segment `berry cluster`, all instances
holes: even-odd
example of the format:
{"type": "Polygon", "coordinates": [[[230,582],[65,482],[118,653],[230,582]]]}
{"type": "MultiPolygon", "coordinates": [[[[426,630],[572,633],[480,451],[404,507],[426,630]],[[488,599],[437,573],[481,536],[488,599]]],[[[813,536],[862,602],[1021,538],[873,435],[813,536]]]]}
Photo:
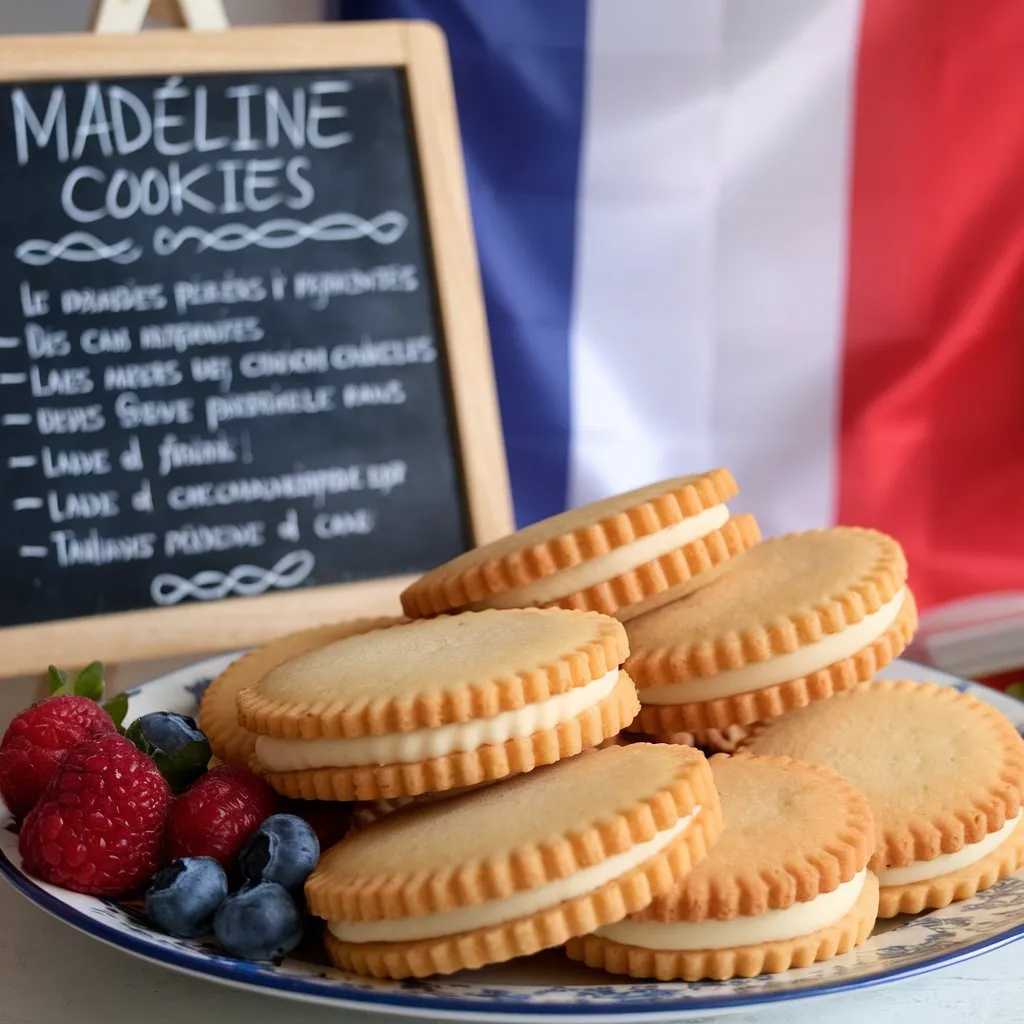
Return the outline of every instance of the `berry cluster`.
{"type": "Polygon", "coordinates": [[[20,822],[19,850],[25,870],[55,886],[102,897],[124,897],[145,891],[146,912],[155,925],[178,937],[194,937],[213,931],[226,953],[252,960],[276,960],[294,949],[303,937],[302,887],[318,861],[320,848],[339,839],[337,815],[324,815],[316,803],[286,806],[261,777],[239,767],[211,764],[211,747],[193,719],[167,712],[149,713],[122,730],[128,702],[122,696],[102,705],[102,666],[93,663],[72,682],[51,669],[53,696],[16,716],[0,741],[0,793],[10,815],[20,822]]]}
{"type": "Polygon", "coordinates": [[[146,895],[146,912],[153,923],[169,933],[181,937],[194,937],[213,930],[222,947],[232,955],[253,960],[276,960],[291,952],[304,937],[303,915],[295,900],[319,858],[319,842],[310,824],[291,814],[275,814],[264,820],[242,848],[236,863],[242,885],[231,894],[228,874],[220,861],[210,856],[186,856],[175,860],[156,874],[146,895]]]}

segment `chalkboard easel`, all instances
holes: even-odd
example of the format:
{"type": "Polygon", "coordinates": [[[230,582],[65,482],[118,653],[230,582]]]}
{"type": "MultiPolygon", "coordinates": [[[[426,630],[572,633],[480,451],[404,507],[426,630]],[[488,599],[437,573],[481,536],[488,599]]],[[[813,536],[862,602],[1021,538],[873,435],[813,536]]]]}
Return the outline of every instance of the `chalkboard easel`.
{"type": "MultiPolygon", "coordinates": [[[[511,501],[445,41],[435,26],[410,22],[133,33],[145,0],[120,0],[102,7],[120,19],[110,34],[0,38],[0,182],[11,215],[0,230],[0,558],[8,584],[0,600],[0,676],[35,671],[49,663],[118,662],[237,648],[324,621],[398,611],[398,594],[420,571],[512,530],[511,501]]],[[[180,0],[185,20],[211,15],[203,0],[180,0]]]]}

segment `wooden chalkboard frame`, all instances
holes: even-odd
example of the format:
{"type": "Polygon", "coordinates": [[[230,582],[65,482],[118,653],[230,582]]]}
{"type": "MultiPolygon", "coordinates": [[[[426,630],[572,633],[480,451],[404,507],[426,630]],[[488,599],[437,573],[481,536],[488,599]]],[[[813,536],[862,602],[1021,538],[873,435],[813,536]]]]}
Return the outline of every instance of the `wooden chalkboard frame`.
{"type": "MultiPolygon", "coordinates": [[[[273,26],[204,33],[173,29],[134,35],[67,35],[0,37],[0,78],[1,82],[203,73],[268,72],[396,66],[404,70],[451,391],[451,401],[471,542],[480,545],[512,531],[514,522],[487,325],[470,215],[446,41],[437,27],[425,22],[381,22],[360,24],[273,26]]],[[[413,578],[401,576],[251,597],[61,620],[0,629],[0,676],[37,671],[49,663],[74,664],[96,658],[113,661],[196,654],[247,647],[296,629],[355,616],[399,613],[398,594],[413,578]]]]}

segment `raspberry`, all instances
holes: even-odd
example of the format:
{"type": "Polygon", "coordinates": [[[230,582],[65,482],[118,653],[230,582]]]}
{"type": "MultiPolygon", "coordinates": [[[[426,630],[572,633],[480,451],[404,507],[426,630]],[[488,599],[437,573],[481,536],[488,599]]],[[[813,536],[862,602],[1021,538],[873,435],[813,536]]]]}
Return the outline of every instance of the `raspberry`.
{"type": "Polygon", "coordinates": [[[169,816],[167,832],[167,853],[169,861],[189,857],[211,857],[227,868],[262,822],[276,811],[277,795],[262,778],[238,766],[219,766],[207,772],[186,792],[175,798],[169,816]]]}
{"type": "Polygon", "coordinates": [[[100,896],[119,896],[140,888],[161,865],[165,826],[171,802],[170,788],[153,763],[126,739],[114,733],[84,741],[71,750],[40,799],[23,822],[19,837],[19,849],[25,870],[59,887],[100,896]]]}
{"type": "Polygon", "coordinates": [[[116,728],[109,714],[96,702],[83,696],[62,695],[50,698],[22,712],[11,721],[0,743],[0,794],[13,815],[19,819],[32,809],[55,774],[59,765],[74,746],[91,737],[116,733],[116,728]]]}

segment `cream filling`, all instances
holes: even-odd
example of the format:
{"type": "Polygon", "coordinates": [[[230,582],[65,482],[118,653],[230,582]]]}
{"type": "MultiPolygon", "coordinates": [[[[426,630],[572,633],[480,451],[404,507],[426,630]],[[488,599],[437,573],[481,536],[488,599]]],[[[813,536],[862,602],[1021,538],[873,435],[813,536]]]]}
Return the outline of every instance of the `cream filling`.
{"type": "Polygon", "coordinates": [[[713,700],[801,678],[852,656],[887,632],[897,618],[906,598],[906,588],[902,588],[893,598],[876,611],[838,633],[825,636],[792,652],[777,655],[765,661],[752,663],[717,673],[713,676],[660,686],[638,689],[641,703],[647,705],[679,704],[713,700]]]}
{"type": "Polygon", "coordinates": [[[419,917],[353,922],[329,922],[328,926],[332,934],[341,941],[360,943],[411,941],[450,935],[499,924],[536,913],[594,891],[635,869],[662,851],[685,831],[701,808],[697,806],[690,814],[648,840],[564,878],[548,882],[536,888],[477,905],[419,917]]]}
{"type": "Polygon", "coordinates": [[[941,855],[929,860],[918,860],[906,866],[885,868],[876,872],[881,886],[904,885],[935,878],[970,866],[978,862],[1006,841],[1020,822],[1024,811],[1020,811],[1013,819],[1009,820],[997,831],[989,834],[978,842],[967,845],[957,852],[941,855]]]}
{"type": "Polygon", "coordinates": [[[725,921],[714,920],[668,923],[627,919],[598,929],[596,934],[627,945],[659,950],[701,950],[731,948],[768,942],[781,941],[807,935],[836,923],[852,910],[862,892],[866,877],[865,869],[832,891],[784,909],[774,909],[755,916],[744,916],[725,921]]]}
{"type": "Polygon", "coordinates": [[[720,503],[678,523],[557,573],[473,603],[466,607],[470,610],[518,608],[550,603],[618,576],[704,537],[723,526],[730,517],[727,507],[720,503]]]}
{"type": "Polygon", "coordinates": [[[269,771],[282,772],[319,768],[412,763],[524,737],[553,728],[597,704],[610,693],[618,681],[620,670],[616,668],[599,679],[516,710],[501,712],[489,718],[408,732],[348,738],[300,740],[261,736],[256,741],[256,753],[260,764],[269,771]]]}

